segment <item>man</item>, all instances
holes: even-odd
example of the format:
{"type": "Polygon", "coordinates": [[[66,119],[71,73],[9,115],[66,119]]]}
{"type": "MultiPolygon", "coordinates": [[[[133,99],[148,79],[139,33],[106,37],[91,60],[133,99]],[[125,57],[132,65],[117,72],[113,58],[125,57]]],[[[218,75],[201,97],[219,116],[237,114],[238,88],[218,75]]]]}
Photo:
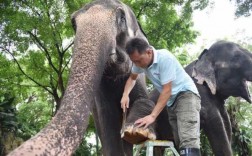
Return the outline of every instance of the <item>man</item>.
{"type": "Polygon", "coordinates": [[[196,156],[200,155],[200,117],[199,113],[201,107],[199,94],[193,81],[183,68],[175,57],[171,53],[164,49],[160,50],[156,50],[148,44],[145,40],[138,38],[133,38],[126,44],[126,50],[133,64],[131,74],[126,83],[121,101],[121,106],[124,112],[129,106],[129,94],[134,86],[137,78],[139,74],[144,72],[151,81],[156,89],[161,93],[156,104],[151,114],[137,120],[135,123],[139,127],[144,126],[146,129],[150,124],[154,122],[160,113],[166,106],[168,107],[169,121],[172,127],[176,145],[180,147],[180,155],[187,156],[196,156]]]}

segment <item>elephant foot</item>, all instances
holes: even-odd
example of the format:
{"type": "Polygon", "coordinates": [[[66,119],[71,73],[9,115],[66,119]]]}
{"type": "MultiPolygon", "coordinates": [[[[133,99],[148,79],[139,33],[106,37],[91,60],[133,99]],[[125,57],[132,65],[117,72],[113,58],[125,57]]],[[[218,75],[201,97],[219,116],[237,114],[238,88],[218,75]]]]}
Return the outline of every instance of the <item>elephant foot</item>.
{"type": "Polygon", "coordinates": [[[151,128],[147,128],[145,129],[142,127],[138,128],[133,125],[130,125],[126,126],[123,130],[122,128],[121,138],[122,138],[128,142],[132,144],[137,144],[145,141],[151,139],[149,140],[154,140],[156,139],[156,135],[152,129],[151,128]]]}

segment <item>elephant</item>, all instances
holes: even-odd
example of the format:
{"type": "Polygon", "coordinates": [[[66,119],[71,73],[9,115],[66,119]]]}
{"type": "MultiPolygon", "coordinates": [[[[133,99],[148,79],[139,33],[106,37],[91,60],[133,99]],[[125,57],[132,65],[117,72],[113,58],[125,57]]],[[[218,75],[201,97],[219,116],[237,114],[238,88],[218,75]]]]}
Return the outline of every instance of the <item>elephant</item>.
{"type": "MultiPolygon", "coordinates": [[[[231,96],[237,97],[241,97],[251,104],[251,98],[246,81],[252,81],[252,53],[235,43],[226,41],[216,41],[208,50],[206,49],[202,52],[196,61],[194,61],[185,67],[186,72],[193,78],[201,97],[201,107],[200,116],[201,128],[205,133],[211,145],[213,152],[216,156],[232,156],[231,141],[232,129],[228,113],[224,105],[227,98],[231,96]]],[[[168,116],[167,111],[163,111],[160,116],[157,122],[159,127],[162,125],[169,125],[165,127],[162,126],[163,129],[159,130],[160,138],[163,139],[172,138],[172,136],[165,133],[170,127],[167,118],[168,116]]],[[[156,102],[159,95],[158,90],[153,90],[150,95],[150,99],[156,102]]]]}
{"type": "Polygon", "coordinates": [[[224,106],[226,99],[230,96],[241,97],[251,104],[251,99],[250,95],[246,81],[252,81],[252,53],[238,45],[232,42],[223,41],[219,41],[211,46],[208,50],[204,50],[202,54],[200,55],[199,60],[193,63],[186,68],[186,70],[197,82],[197,86],[202,98],[202,108],[201,115],[202,127],[208,138],[212,147],[213,151],[215,155],[230,156],[232,155],[231,143],[231,139],[232,131],[230,120],[227,112],[224,106]]]}
{"type": "MultiPolygon", "coordinates": [[[[90,113],[93,115],[97,131],[102,144],[102,153],[106,156],[123,155],[132,156],[133,145],[122,139],[120,132],[122,125],[123,113],[120,107],[120,102],[125,83],[129,76],[132,64],[129,58],[125,52],[125,44],[130,38],[137,37],[142,38],[148,41],[137,20],[133,12],[128,6],[117,0],[98,0],[85,5],[84,7],[72,14],[72,22],[75,33],[74,47],[73,57],[67,87],[61,102],[61,106],[57,113],[49,124],[37,134],[8,155],[71,155],[76,149],[80,143],[87,126],[90,113]]],[[[230,124],[224,105],[224,101],[229,95],[238,96],[242,93],[230,93],[224,94],[225,88],[231,86],[237,87],[246,80],[251,81],[251,73],[247,72],[241,73],[245,76],[250,75],[250,77],[246,78],[232,74],[222,69],[226,74],[215,71],[216,81],[215,90],[215,94],[212,94],[206,83],[197,86],[201,93],[202,99],[207,98],[202,104],[203,108],[201,112],[203,129],[208,130],[212,128],[213,122],[222,125],[220,132],[216,129],[207,133],[209,139],[212,144],[216,142],[216,137],[223,137],[226,145],[230,142],[231,129],[228,125],[230,124]],[[226,76],[234,76],[230,82],[226,76]],[[237,85],[235,79],[240,80],[237,85]],[[221,80],[218,76],[222,76],[221,80]],[[208,116],[210,114],[215,116],[208,116]]],[[[155,99],[154,95],[149,99],[148,93],[146,87],[144,75],[140,75],[130,95],[130,104],[129,113],[134,112],[133,106],[143,99],[151,105],[155,99]]],[[[168,119],[168,114],[164,110],[155,123],[157,139],[171,139],[172,134],[168,124],[164,125],[168,119]]],[[[212,57],[217,56],[211,49],[201,55],[200,59],[194,62],[185,69],[191,76],[195,68],[195,81],[200,70],[195,66],[200,66],[201,59],[210,62],[212,57]]],[[[236,56],[232,61],[246,58],[238,56],[234,53],[242,54],[246,50],[238,50],[241,53],[236,52],[238,46],[234,46],[231,53],[236,56]]],[[[232,152],[229,146],[228,146],[219,151],[219,147],[212,145],[215,151],[220,153],[226,150],[223,155],[227,155],[228,151],[232,152]]],[[[229,64],[219,64],[219,62],[213,61],[212,68],[221,67],[225,67],[229,64]]],[[[226,51],[225,49],[220,51],[226,51]]]]}
{"type": "MultiPolygon", "coordinates": [[[[97,0],[86,5],[79,10],[73,13],[71,19],[73,27],[75,31],[75,36],[72,61],[67,87],[64,95],[62,99],[60,108],[49,124],[36,135],[9,154],[12,155],[71,155],[76,149],[80,143],[88,123],[88,119],[91,111],[94,118],[96,128],[102,144],[102,153],[107,156],[114,155],[120,156],[125,155],[132,155],[133,145],[121,138],[120,131],[122,127],[122,122],[123,114],[120,103],[125,84],[130,74],[132,64],[128,56],[125,51],[126,42],[131,38],[136,37],[141,38],[148,41],[137,20],[133,12],[128,6],[117,0],[97,0]]],[[[155,105],[148,98],[144,75],[141,75],[138,79],[135,86],[130,95],[130,107],[134,103],[138,104],[137,100],[142,99],[146,102],[155,105]]]]}

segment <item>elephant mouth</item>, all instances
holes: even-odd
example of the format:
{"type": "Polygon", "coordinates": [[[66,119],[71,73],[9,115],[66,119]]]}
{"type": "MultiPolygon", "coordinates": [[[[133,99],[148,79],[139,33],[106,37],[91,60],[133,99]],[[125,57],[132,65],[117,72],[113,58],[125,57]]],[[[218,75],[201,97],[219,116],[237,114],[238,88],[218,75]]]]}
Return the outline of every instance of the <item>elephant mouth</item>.
{"type": "Polygon", "coordinates": [[[244,79],[243,83],[245,90],[246,94],[241,97],[244,98],[247,102],[252,103],[251,98],[250,92],[248,86],[252,85],[251,84],[249,81],[245,81],[244,79]]]}
{"type": "Polygon", "coordinates": [[[118,48],[115,49],[117,50],[112,50],[112,51],[109,55],[110,58],[107,63],[110,64],[121,64],[127,62],[127,56],[124,51],[118,48]]]}
{"type": "Polygon", "coordinates": [[[122,49],[117,47],[115,51],[114,49],[109,55],[110,58],[108,60],[106,64],[106,67],[111,67],[119,69],[119,71],[126,72],[128,73],[130,68],[132,65],[132,64],[128,56],[124,50],[122,49]]]}
{"type": "Polygon", "coordinates": [[[116,51],[115,55],[116,53],[116,58],[115,63],[117,64],[128,63],[129,62],[129,58],[125,51],[125,50],[122,49],[118,47],[117,46],[116,51]]]}
{"type": "Polygon", "coordinates": [[[123,78],[128,77],[129,72],[130,74],[132,64],[129,58],[125,52],[117,48],[117,49],[111,52],[109,56],[110,57],[107,62],[105,66],[104,72],[103,73],[103,77],[108,78],[106,79],[111,79],[115,81],[121,79],[125,79],[123,78]]]}

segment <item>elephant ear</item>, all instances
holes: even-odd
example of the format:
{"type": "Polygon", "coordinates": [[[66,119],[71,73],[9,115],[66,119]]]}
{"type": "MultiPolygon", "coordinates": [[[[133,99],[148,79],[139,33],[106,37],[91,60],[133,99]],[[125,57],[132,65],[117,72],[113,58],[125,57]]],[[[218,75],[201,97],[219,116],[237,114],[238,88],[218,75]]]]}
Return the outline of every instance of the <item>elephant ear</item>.
{"type": "Polygon", "coordinates": [[[210,89],[212,94],[216,94],[216,84],[215,71],[212,62],[208,59],[210,59],[208,55],[207,54],[208,50],[206,48],[199,57],[197,61],[195,63],[193,68],[192,77],[194,77],[197,81],[198,84],[203,84],[204,82],[205,81],[210,89]]]}

